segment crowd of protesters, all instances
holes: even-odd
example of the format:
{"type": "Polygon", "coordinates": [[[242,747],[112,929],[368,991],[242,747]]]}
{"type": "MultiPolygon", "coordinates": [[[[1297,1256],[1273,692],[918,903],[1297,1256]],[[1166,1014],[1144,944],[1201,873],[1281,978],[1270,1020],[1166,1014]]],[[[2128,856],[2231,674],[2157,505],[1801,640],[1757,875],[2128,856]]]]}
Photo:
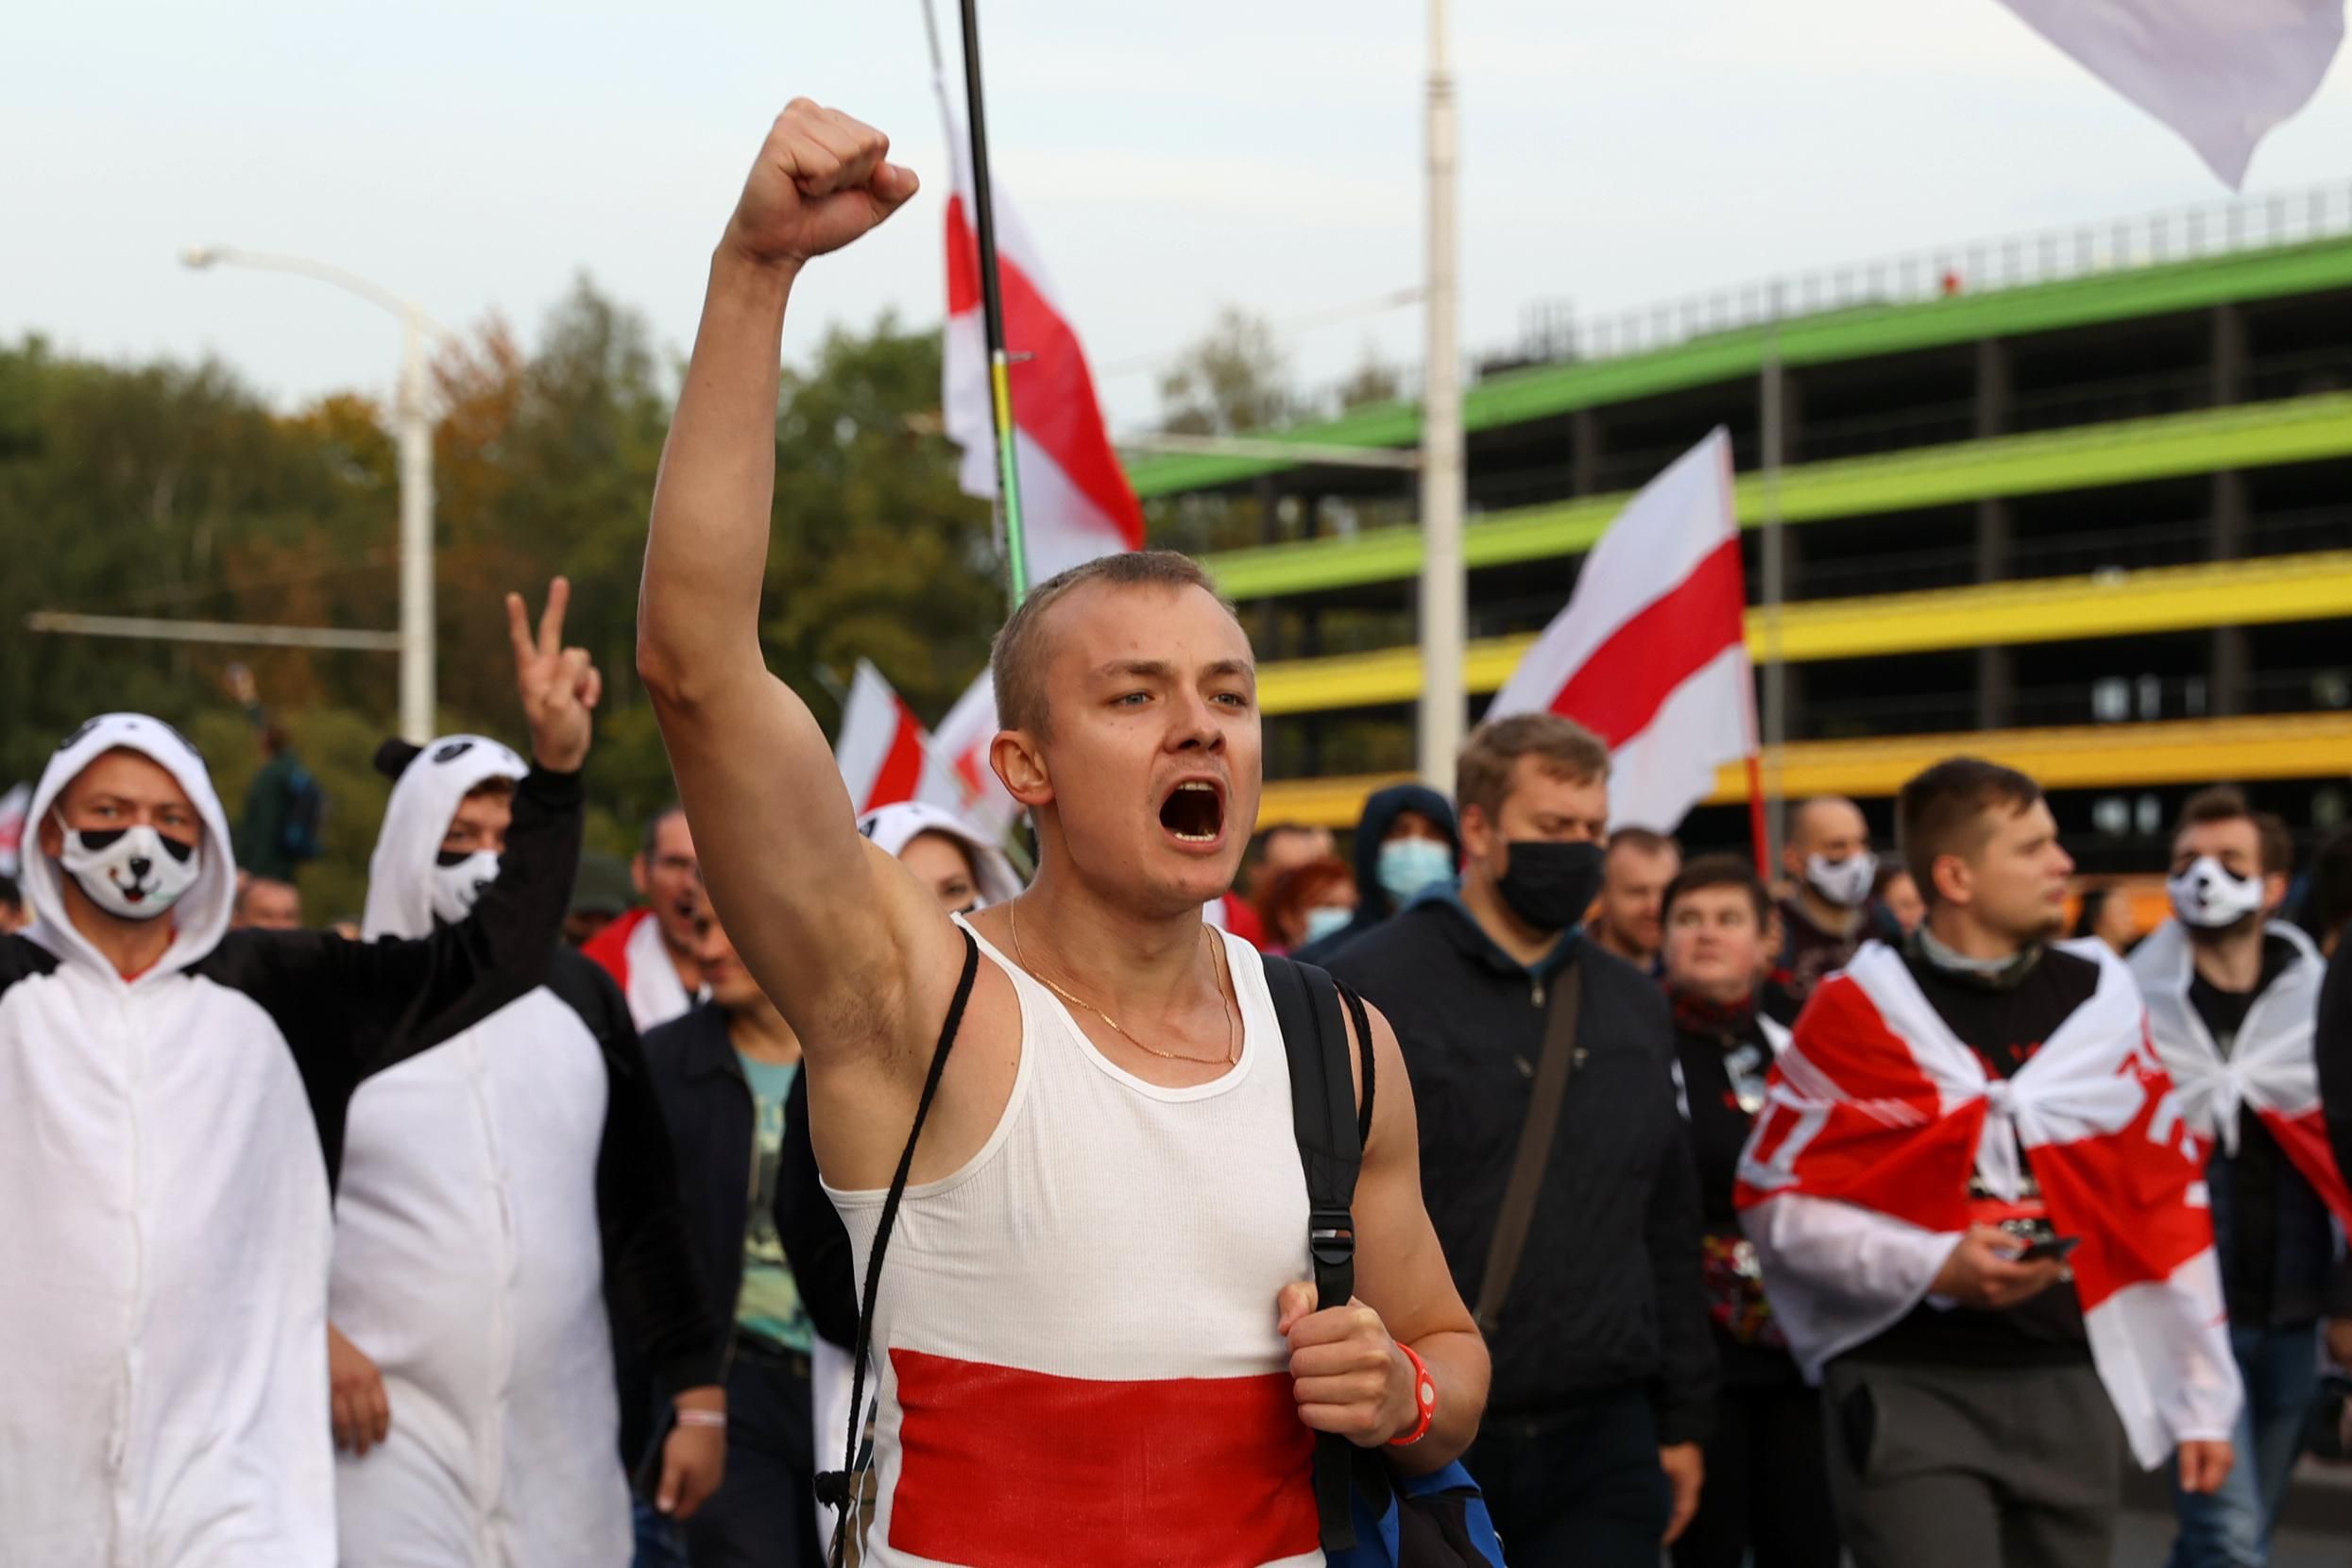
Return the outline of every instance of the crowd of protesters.
{"type": "Polygon", "coordinates": [[[2166,1474],[2181,1568],[2263,1563],[2329,1359],[2352,1358],[2352,836],[2330,841],[2298,882],[2291,830],[2222,783],[2189,799],[2161,866],[2170,915],[2142,932],[2118,889],[2079,880],[2038,785],[1996,762],[1954,757],[1902,786],[1885,856],[1851,799],[1797,805],[1775,872],[1634,825],[1599,739],[1549,713],[1482,724],[1446,793],[1413,783],[1371,795],[1345,858],[1325,827],[1257,821],[1260,751],[1248,639],[1197,566],[1159,551],[1101,557],[1042,583],[997,636],[995,773],[1027,813],[1020,858],[944,810],[909,802],[855,819],[820,730],[757,652],[781,291],[808,257],[855,240],[913,190],[865,127],[803,103],[779,119],[728,230],[654,510],[639,649],[683,802],[647,820],[625,878],[581,871],[582,772],[602,676],[561,635],[570,584],[505,606],[529,755],[482,734],[381,750],[392,789],[356,933],[303,929],[304,771],[255,710],[285,810],[232,834],[201,755],[163,721],[107,712],[65,738],[35,789],[0,984],[0,1564],[795,1567],[838,1553],[870,1563],[1313,1563],[1344,1536],[1351,1492],[1445,1508],[1467,1564],[1488,1515],[1522,1568],[2105,1566],[2130,1462],[2166,1474]],[[1304,1114],[1304,1015],[1332,1019],[1322,1077],[1346,1114],[1350,1211],[1330,1215],[1304,1114]],[[1337,1248],[1353,1288],[1324,1300],[1337,1248]]]}

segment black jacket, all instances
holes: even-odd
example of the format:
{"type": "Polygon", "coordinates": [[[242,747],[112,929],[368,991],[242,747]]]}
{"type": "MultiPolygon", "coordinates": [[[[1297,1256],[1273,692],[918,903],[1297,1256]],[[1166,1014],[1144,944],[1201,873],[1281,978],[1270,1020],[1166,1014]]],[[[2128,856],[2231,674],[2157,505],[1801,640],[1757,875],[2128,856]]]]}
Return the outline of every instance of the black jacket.
{"type": "MultiPolygon", "coordinates": [[[[1719,1251],[1752,1256],[1740,1225],[1734,1199],[1737,1170],[1775,1054],[1758,1014],[1752,1009],[1708,1010],[1686,999],[1675,1014],[1676,1082],[1693,1149],[1704,1230],[1719,1251]]],[[[1720,1269],[1712,1279],[1701,1262],[1712,1333],[1725,1387],[1748,1389],[1798,1384],[1802,1377],[1791,1354],[1775,1340],[1752,1331],[1736,1338],[1729,1323],[1752,1324],[1770,1314],[1755,1278],[1720,1269]]]]}
{"type": "MultiPolygon", "coordinates": [[[[755,1100],[734,1049],[721,1009],[700,1001],[684,1015],[646,1031],[642,1048],[657,1105],[676,1157],[675,1188],[680,1198],[699,1289],[730,1343],[741,1287],[757,1128],[755,1100]]],[[[641,1360],[622,1357],[622,1450],[634,1467],[659,1435],[664,1402],[641,1360]]]]}
{"type": "Polygon", "coordinates": [[[1461,852],[1457,821],[1451,803],[1441,794],[1421,784],[1406,783],[1376,791],[1367,800],[1354,838],[1355,875],[1358,899],[1355,913],[1342,929],[1300,948],[1292,955],[1297,961],[1329,967],[1338,951],[1357,938],[1388,921],[1395,912],[1379,879],[1380,850],[1398,815],[1409,810],[1431,819],[1445,834],[1458,866],[1461,852]]]}
{"type": "MultiPolygon", "coordinates": [[[[643,1043],[657,1099],[677,1155],[677,1175],[702,1292],[724,1321],[731,1326],[741,1287],[754,1170],[755,1101],[719,1007],[703,1001],[682,1016],[647,1032],[643,1043]]],[[[807,1128],[806,1074],[797,1077],[788,1099],[774,1215],[804,1304],[817,1332],[842,1345],[854,1338],[856,1311],[848,1236],[820,1186],[807,1128]]],[[[636,1460],[651,1436],[643,1420],[660,1407],[658,1398],[649,1404],[641,1371],[623,1368],[624,1451],[636,1460]]]]}
{"type": "Polygon", "coordinates": [[[2340,1170],[2352,1173],[2352,925],[2347,925],[2338,935],[2320,996],[2314,1041],[2321,1097],[2332,1149],[2340,1170]]]}
{"type": "Polygon", "coordinates": [[[1453,896],[1426,896],[1341,952],[1329,967],[1386,1013],[1397,1031],[1417,1099],[1424,1199],[1462,1298],[1474,1304],[1542,1045],[1550,989],[1569,963],[1583,966],[1579,1052],[1519,1271],[1511,1285],[1495,1341],[1490,1417],[1544,1419],[1627,1386],[1642,1386],[1651,1399],[1662,1444],[1705,1439],[1718,1374],[1700,1287],[1700,1194],[1671,1075],[1672,1030],[1660,988],[1632,966],[1575,937],[1531,971],[1503,954],[1453,896]]]}
{"type": "Polygon", "coordinates": [[[606,1109],[595,1176],[605,1295],[618,1363],[642,1366],[656,1398],[665,1402],[678,1390],[720,1382],[724,1333],[696,1273],[669,1133],[626,1002],[612,977],[575,950],[564,946],[555,952],[546,987],[577,1014],[599,1044],[607,1078],[606,1109]]]}

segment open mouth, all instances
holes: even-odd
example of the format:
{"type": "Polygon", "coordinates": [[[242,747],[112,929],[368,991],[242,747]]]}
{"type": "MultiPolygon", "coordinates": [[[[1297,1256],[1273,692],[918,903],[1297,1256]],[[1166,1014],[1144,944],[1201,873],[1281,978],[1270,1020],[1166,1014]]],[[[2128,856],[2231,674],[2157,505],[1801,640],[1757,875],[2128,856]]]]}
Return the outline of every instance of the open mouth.
{"type": "Polygon", "coordinates": [[[1160,825],[1179,843],[1196,845],[1211,845],[1220,841],[1224,817],[1224,799],[1220,787],[1207,779],[1188,779],[1180,781],[1164,800],[1159,812],[1160,825]]]}

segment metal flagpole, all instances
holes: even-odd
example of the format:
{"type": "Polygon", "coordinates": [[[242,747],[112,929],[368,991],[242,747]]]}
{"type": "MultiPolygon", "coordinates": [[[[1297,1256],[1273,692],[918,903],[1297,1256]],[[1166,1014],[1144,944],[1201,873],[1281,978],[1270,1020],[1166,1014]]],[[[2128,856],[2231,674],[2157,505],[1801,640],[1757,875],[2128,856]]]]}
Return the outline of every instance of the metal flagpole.
{"type": "MultiPolygon", "coordinates": [[[[997,443],[1000,506],[1013,603],[1016,605],[1025,598],[1029,584],[1018,481],[1015,430],[1011,395],[986,134],[976,0],[962,0],[961,10],[968,133],[986,344],[988,349],[992,415],[997,443]]],[[[939,60],[933,32],[934,63],[939,60]]]]}
{"type": "Polygon", "coordinates": [[[1427,172],[1427,273],[1424,291],[1425,350],[1420,498],[1423,557],[1418,600],[1423,684],[1419,709],[1418,768],[1424,783],[1450,794],[1465,725],[1463,665],[1467,594],[1462,532],[1465,484],[1456,317],[1456,203],[1457,128],[1454,82],[1447,57],[1446,0],[1430,0],[1425,119],[1427,172]]]}
{"type": "Polygon", "coordinates": [[[1751,771],[1751,790],[1764,783],[1771,807],[1766,841],[1772,863],[1759,868],[1768,882],[1785,834],[1782,768],[1787,736],[1787,673],[1783,652],[1781,616],[1786,593],[1786,537],[1781,512],[1780,486],[1785,439],[1784,378],[1779,338],[1782,300],[1781,284],[1773,283],[1760,385],[1763,506],[1763,589],[1761,609],[1764,637],[1763,723],[1764,779],[1751,771]]]}

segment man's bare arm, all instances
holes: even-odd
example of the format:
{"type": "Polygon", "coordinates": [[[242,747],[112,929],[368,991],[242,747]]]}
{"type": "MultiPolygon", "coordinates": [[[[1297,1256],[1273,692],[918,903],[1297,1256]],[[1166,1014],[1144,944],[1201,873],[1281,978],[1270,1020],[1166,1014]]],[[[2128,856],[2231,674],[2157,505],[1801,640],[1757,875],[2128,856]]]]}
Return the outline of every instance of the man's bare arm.
{"type": "Polygon", "coordinates": [[[657,482],[640,600],[638,665],[655,707],[714,905],[750,967],[796,1027],[814,1062],[861,1045],[886,1045],[907,1022],[909,976],[927,991],[953,985],[952,930],[895,862],[861,839],[824,734],[803,703],[766,669],[758,630],[773,490],[780,336],[787,299],[804,264],[874,229],[915,192],[914,175],[886,162],[888,139],[844,115],[798,99],[774,123],[712,262],[705,309],[657,482]]]}
{"type": "Polygon", "coordinates": [[[1371,1010],[1374,1060],[1373,1120],[1355,1197],[1356,1304],[1352,1308],[1292,1319],[1288,1307],[1293,1301],[1311,1299],[1311,1286],[1286,1290],[1283,1326],[1293,1343],[1292,1377],[1309,1424],[1338,1431],[1366,1446],[1409,1431],[1417,1420],[1409,1365],[1389,1341],[1408,1346],[1423,1360],[1439,1393],[1432,1427],[1418,1443],[1388,1453],[1396,1468],[1411,1474],[1432,1473],[1462,1455],[1474,1438],[1487,1402],[1491,1367],[1487,1347],[1456,1287],[1422,1198],[1415,1108],[1404,1060],[1392,1028],[1377,1010],[1371,1010]],[[1314,1412],[1338,1406],[1321,1397],[1333,1372],[1368,1350],[1373,1371],[1354,1406],[1327,1424],[1314,1412]],[[1368,1309],[1370,1321],[1346,1321],[1368,1309]]]}

